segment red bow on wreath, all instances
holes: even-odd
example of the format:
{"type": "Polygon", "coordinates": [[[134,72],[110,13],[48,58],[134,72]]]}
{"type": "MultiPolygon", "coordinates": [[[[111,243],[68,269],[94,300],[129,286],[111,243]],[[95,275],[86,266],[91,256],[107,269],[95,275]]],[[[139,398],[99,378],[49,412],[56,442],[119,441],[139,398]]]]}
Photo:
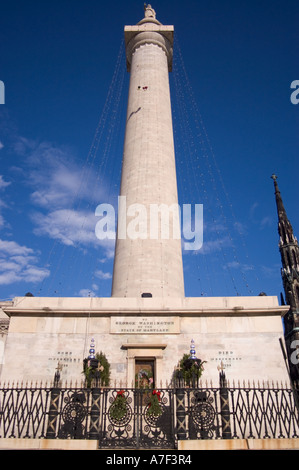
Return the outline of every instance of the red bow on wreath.
{"type": "Polygon", "coordinates": [[[160,398],[161,392],[154,390],[153,390],[152,394],[155,395],[157,395],[158,400],[160,401],[160,398]]]}
{"type": "Polygon", "coordinates": [[[123,398],[125,391],[123,390],[121,390],[117,392],[117,396],[122,396],[123,398]]]}

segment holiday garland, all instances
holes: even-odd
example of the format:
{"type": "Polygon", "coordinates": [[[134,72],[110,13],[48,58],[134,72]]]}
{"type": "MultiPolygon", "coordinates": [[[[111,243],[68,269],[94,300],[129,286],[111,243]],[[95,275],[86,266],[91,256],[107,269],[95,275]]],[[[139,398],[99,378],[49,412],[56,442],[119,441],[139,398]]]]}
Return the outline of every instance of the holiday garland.
{"type": "Polygon", "coordinates": [[[126,402],[125,391],[121,390],[117,392],[117,395],[113,403],[110,408],[109,412],[111,417],[115,420],[120,421],[125,416],[127,412],[126,402]]]}
{"type": "Polygon", "coordinates": [[[83,361],[83,374],[85,375],[87,387],[90,387],[94,379],[98,376],[100,377],[100,381],[103,386],[109,386],[110,378],[110,365],[105,355],[101,351],[100,353],[96,353],[95,358],[98,362],[98,366],[94,367],[91,363],[89,358],[85,358],[83,361]]]}
{"type": "Polygon", "coordinates": [[[200,378],[204,370],[204,366],[203,366],[206,361],[202,361],[202,360],[198,358],[192,359],[189,354],[184,354],[182,358],[179,362],[179,368],[175,371],[174,376],[175,380],[176,379],[182,378],[187,385],[190,385],[195,377],[196,381],[200,378]]]}
{"type": "Polygon", "coordinates": [[[150,396],[150,401],[148,406],[147,415],[157,417],[161,415],[162,414],[161,403],[160,405],[161,397],[160,399],[161,392],[157,391],[158,390],[153,390],[150,396]]]}

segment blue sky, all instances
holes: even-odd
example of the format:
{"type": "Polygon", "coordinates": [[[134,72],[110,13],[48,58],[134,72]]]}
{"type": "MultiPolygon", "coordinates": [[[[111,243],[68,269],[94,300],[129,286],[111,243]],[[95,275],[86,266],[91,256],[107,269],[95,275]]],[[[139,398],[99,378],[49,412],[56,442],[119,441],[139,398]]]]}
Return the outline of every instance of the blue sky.
{"type": "MultiPolygon", "coordinates": [[[[1,33],[0,78],[5,84],[5,102],[0,109],[0,298],[4,300],[30,292],[42,296],[110,296],[113,261],[113,242],[99,242],[94,232],[97,219],[94,214],[97,205],[103,202],[115,203],[119,189],[125,116],[129,75],[125,69],[123,39],[124,24],[136,24],[143,16],[143,2],[130,0],[125,2],[69,1],[10,0],[1,4],[0,29],[1,33]]],[[[279,295],[282,289],[278,246],[277,219],[271,173],[276,173],[286,208],[295,232],[299,234],[297,182],[298,178],[298,140],[299,106],[290,102],[292,80],[299,80],[298,62],[299,44],[297,23],[299,7],[295,0],[171,1],[158,0],[152,3],[161,22],[175,26],[174,70],[170,77],[180,203],[204,204],[204,245],[199,252],[183,253],[186,296],[257,295],[262,291],[270,295],[279,295]]]]}

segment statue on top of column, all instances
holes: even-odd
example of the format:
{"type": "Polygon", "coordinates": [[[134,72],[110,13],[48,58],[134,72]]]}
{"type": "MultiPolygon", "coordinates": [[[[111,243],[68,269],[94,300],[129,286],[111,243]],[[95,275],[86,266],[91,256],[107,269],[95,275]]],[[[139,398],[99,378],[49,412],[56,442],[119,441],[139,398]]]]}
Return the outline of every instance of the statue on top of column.
{"type": "Polygon", "coordinates": [[[144,3],[145,17],[146,18],[156,18],[156,13],[154,9],[152,8],[150,4],[148,4],[148,5],[144,3]]]}

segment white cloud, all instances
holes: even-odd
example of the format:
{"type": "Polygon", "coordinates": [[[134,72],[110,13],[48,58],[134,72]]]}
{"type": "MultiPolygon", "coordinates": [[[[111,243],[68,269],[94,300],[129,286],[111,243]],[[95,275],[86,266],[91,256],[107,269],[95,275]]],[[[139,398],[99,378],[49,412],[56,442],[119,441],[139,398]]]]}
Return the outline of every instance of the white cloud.
{"type": "Polygon", "coordinates": [[[273,223],[273,217],[271,216],[266,216],[261,220],[260,225],[261,229],[264,229],[266,227],[271,227],[273,223]]]}
{"type": "Polygon", "coordinates": [[[226,247],[231,246],[232,242],[229,236],[224,236],[224,237],[220,239],[205,241],[204,239],[202,247],[198,250],[193,252],[195,254],[200,254],[204,255],[221,251],[224,247],[226,247]]]}
{"type": "Polygon", "coordinates": [[[0,175],[0,189],[4,189],[12,183],[8,182],[4,181],[3,177],[4,176],[0,175]]]}
{"type": "Polygon", "coordinates": [[[237,221],[234,223],[234,227],[239,235],[242,236],[246,234],[247,234],[247,228],[245,224],[239,221],[237,221]]]}
{"type": "Polygon", "coordinates": [[[96,245],[98,241],[95,235],[95,226],[96,220],[94,214],[82,211],[77,211],[65,209],[60,209],[49,213],[45,215],[41,213],[34,213],[31,217],[36,226],[33,232],[37,235],[46,235],[53,239],[60,240],[64,245],[73,246],[77,244],[90,245],[96,245]]]}
{"type": "Polygon", "coordinates": [[[258,207],[259,207],[259,203],[258,202],[254,202],[251,206],[249,211],[249,215],[250,219],[254,219],[255,215],[255,213],[258,207]]]}
{"type": "Polygon", "coordinates": [[[90,289],[81,289],[78,294],[81,297],[96,297],[96,293],[90,289]]]}
{"type": "Polygon", "coordinates": [[[47,236],[53,239],[58,240],[64,245],[80,248],[86,247],[103,248],[106,259],[111,259],[114,255],[115,240],[100,240],[96,237],[95,230],[96,223],[98,220],[93,213],[85,211],[79,211],[64,209],[51,212],[45,215],[42,213],[34,213],[31,217],[35,225],[34,234],[40,236],[47,236]]]}
{"type": "Polygon", "coordinates": [[[47,142],[36,142],[21,138],[15,143],[15,151],[24,156],[27,167],[26,182],[31,190],[30,198],[33,205],[39,207],[41,211],[31,212],[30,217],[34,225],[33,234],[40,236],[46,236],[52,239],[59,240],[63,245],[83,247],[103,247],[107,258],[114,257],[114,240],[98,240],[94,231],[98,220],[94,213],[97,206],[103,202],[108,203],[107,194],[114,198],[113,191],[109,191],[104,179],[100,177],[99,172],[94,169],[91,162],[83,164],[77,161],[72,150],[66,147],[59,147],[47,142]]]}
{"type": "Polygon", "coordinates": [[[4,227],[6,223],[5,222],[4,218],[0,213],[0,228],[4,227]]]}
{"type": "MultiPolygon", "coordinates": [[[[12,183],[10,182],[4,181],[3,177],[4,176],[0,175],[0,190],[4,190],[3,191],[12,183]]],[[[0,214],[0,228],[7,227],[11,226],[6,222],[1,212],[0,214]]],[[[5,203],[3,199],[0,199],[0,211],[4,210],[3,209],[3,208],[7,208],[7,204],[5,203]]]]}
{"type": "Polygon", "coordinates": [[[25,246],[22,246],[15,242],[14,241],[0,240],[0,253],[4,253],[13,256],[17,255],[28,256],[34,253],[32,249],[25,246]]]}
{"type": "Polygon", "coordinates": [[[58,209],[75,208],[84,201],[89,203],[99,204],[108,192],[104,182],[92,165],[85,165],[77,161],[71,149],[64,147],[60,147],[54,146],[50,143],[43,142],[32,148],[32,143],[29,147],[29,151],[26,160],[28,167],[27,179],[33,191],[31,195],[31,201],[36,205],[52,211],[58,209]]]}
{"type": "Polygon", "coordinates": [[[50,275],[49,269],[39,267],[37,266],[38,258],[34,252],[34,250],[25,246],[20,245],[14,241],[4,240],[0,240],[0,285],[8,285],[17,282],[35,283],[40,282],[50,275]]]}
{"type": "MultiPolygon", "coordinates": [[[[46,237],[58,241],[63,245],[76,247],[86,252],[87,248],[102,248],[101,257],[108,260],[114,256],[114,240],[100,240],[96,237],[95,228],[99,219],[95,215],[95,210],[99,203],[108,202],[106,194],[110,194],[111,199],[116,196],[99,173],[99,169],[95,169],[92,162],[79,161],[74,154],[73,150],[67,147],[56,146],[48,142],[40,142],[19,137],[15,141],[12,149],[19,158],[17,165],[12,169],[18,172],[18,179],[28,189],[31,206],[27,213],[33,225],[32,231],[34,235],[46,237]]],[[[0,240],[0,285],[9,284],[20,281],[37,283],[50,275],[49,270],[39,266],[39,256],[29,247],[7,240],[0,240]]],[[[0,175],[0,190],[5,190],[11,183],[4,177],[0,175]]],[[[7,226],[0,210],[0,228],[7,226]]],[[[102,272],[101,279],[108,279],[111,274],[102,272]]],[[[8,207],[0,198],[0,207],[8,207]]],[[[97,290],[94,286],[92,293],[97,290]]]]}
{"type": "Polygon", "coordinates": [[[95,272],[95,276],[102,280],[107,280],[112,278],[112,274],[109,272],[104,272],[101,270],[96,270],[95,272]]]}
{"type": "Polygon", "coordinates": [[[113,240],[106,240],[101,241],[102,246],[104,246],[105,250],[105,258],[104,258],[98,261],[101,263],[105,263],[110,260],[114,258],[115,250],[115,241],[113,240]]]}
{"type": "Polygon", "coordinates": [[[29,150],[30,151],[31,151],[35,149],[37,144],[34,140],[32,140],[19,136],[18,137],[12,145],[13,149],[14,152],[18,155],[22,156],[26,156],[29,150]]]}
{"type": "Polygon", "coordinates": [[[232,262],[228,262],[226,266],[223,266],[224,269],[230,268],[231,269],[239,269],[243,271],[253,271],[255,266],[244,263],[242,263],[235,261],[232,262]]]}

